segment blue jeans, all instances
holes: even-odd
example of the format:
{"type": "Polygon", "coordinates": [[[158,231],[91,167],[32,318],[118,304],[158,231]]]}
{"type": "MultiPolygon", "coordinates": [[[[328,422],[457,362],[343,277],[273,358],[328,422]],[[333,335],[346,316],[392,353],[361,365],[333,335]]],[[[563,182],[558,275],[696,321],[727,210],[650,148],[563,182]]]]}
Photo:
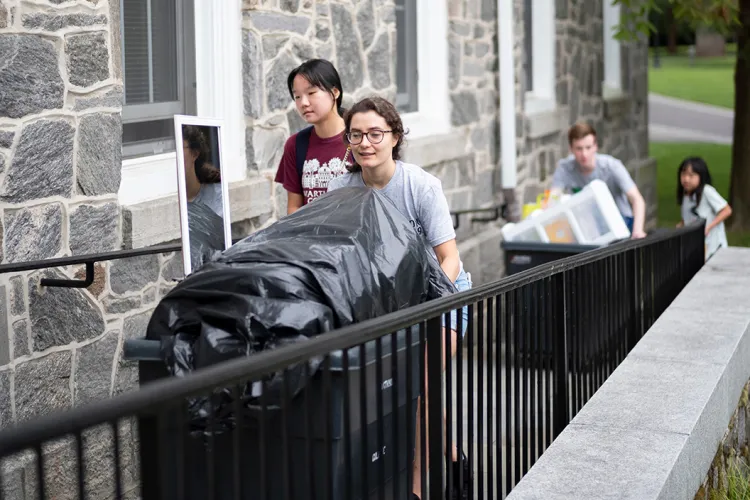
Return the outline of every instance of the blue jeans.
{"type": "MultiPolygon", "coordinates": [[[[468,310],[468,306],[464,306],[461,310],[462,323],[462,327],[459,331],[458,326],[457,310],[451,311],[450,318],[451,330],[453,330],[460,334],[462,338],[465,336],[468,329],[469,315],[468,310]]],[[[463,269],[459,274],[455,282],[455,286],[459,292],[465,291],[471,289],[472,287],[471,275],[463,269]]],[[[445,326],[445,319],[443,316],[442,321],[443,328],[445,326]]]]}
{"type": "Polygon", "coordinates": [[[634,218],[632,217],[624,216],[625,215],[622,216],[629,231],[632,233],[633,229],[634,218]]]}

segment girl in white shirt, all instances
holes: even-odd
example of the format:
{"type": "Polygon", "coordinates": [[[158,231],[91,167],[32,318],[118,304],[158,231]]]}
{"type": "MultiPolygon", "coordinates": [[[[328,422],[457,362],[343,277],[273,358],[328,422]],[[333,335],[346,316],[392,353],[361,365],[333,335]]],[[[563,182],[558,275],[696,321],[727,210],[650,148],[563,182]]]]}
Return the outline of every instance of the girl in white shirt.
{"type": "Polygon", "coordinates": [[[706,261],[719,249],[728,246],[724,224],[724,221],[732,215],[732,208],[711,184],[711,177],[705,160],[699,157],[687,157],[681,164],[678,171],[677,202],[681,207],[682,219],[678,227],[691,223],[700,218],[705,219],[706,251],[706,261]]]}

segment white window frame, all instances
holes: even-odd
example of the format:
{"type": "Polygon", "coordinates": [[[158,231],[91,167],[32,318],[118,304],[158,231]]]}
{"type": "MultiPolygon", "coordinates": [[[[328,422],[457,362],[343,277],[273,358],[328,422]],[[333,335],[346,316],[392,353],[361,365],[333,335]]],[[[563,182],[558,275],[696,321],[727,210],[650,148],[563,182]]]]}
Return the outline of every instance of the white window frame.
{"type": "Polygon", "coordinates": [[[556,49],[555,0],[533,0],[532,27],[532,42],[531,65],[533,88],[526,90],[524,98],[524,108],[527,114],[541,113],[551,111],[557,107],[556,100],[556,49]]]}
{"type": "Polygon", "coordinates": [[[413,139],[450,133],[450,114],[448,52],[448,10],[446,1],[424,0],[417,0],[417,23],[418,111],[402,114],[402,120],[409,133],[407,138],[413,139]]]}
{"type": "MultiPolygon", "coordinates": [[[[224,136],[225,142],[222,153],[222,172],[229,183],[246,179],[244,127],[244,104],[242,84],[241,36],[242,32],[241,0],[194,0],[195,18],[196,81],[197,117],[222,119],[225,124],[224,136]]],[[[119,202],[126,206],[177,194],[176,151],[146,157],[127,159],[122,162],[122,179],[118,194],[119,202]]]]}
{"type": "Polygon", "coordinates": [[[621,42],[615,38],[617,27],[620,23],[621,15],[621,4],[612,5],[612,0],[604,0],[603,17],[603,63],[604,69],[603,92],[604,96],[622,93],[621,52],[621,42]]]}
{"type": "MultiPolygon", "coordinates": [[[[399,44],[404,43],[407,49],[404,63],[406,67],[410,66],[413,71],[406,75],[406,89],[397,89],[395,102],[400,111],[407,114],[410,111],[401,111],[402,106],[406,104],[419,106],[418,97],[419,92],[417,86],[418,79],[417,54],[418,47],[417,40],[417,0],[400,0],[403,6],[395,5],[396,10],[403,9],[403,18],[406,25],[407,33],[402,33],[398,32],[397,43],[394,49],[397,61],[402,55],[399,51],[399,44]],[[409,29],[412,25],[413,21],[414,29],[409,29]]],[[[398,76],[399,67],[397,63],[396,70],[397,86],[398,88],[398,76]]],[[[397,31],[399,26],[397,22],[397,31]]]]}

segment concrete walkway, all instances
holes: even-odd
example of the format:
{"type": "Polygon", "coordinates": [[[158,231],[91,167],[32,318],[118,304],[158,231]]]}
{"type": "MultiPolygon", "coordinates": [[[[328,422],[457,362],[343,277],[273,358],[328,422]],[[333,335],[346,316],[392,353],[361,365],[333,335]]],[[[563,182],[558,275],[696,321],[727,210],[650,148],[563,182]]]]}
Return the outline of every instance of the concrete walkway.
{"type": "Polygon", "coordinates": [[[733,110],[720,107],[682,100],[651,93],[649,97],[649,137],[651,142],[698,142],[731,145],[732,141],[734,114],[733,110]]]}
{"type": "MultiPolygon", "coordinates": [[[[468,361],[468,348],[462,351],[461,369],[463,390],[461,392],[461,448],[469,456],[474,476],[474,491],[489,491],[488,485],[493,484],[504,486],[508,461],[511,468],[511,484],[518,482],[521,478],[515,477],[516,444],[514,436],[507,436],[506,415],[510,406],[511,423],[514,424],[514,400],[515,382],[511,379],[511,391],[506,388],[506,372],[504,364],[504,355],[498,371],[494,346],[490,346],[489,354],[486,346],[481,360],[478,356],[476,345],[473,349],[473,363],[470,368],[468,361]],[[487,398],[487,388],[490,381],[492,385],[492,394],[501,396],[501,401],[497,401],[496,397],[487,398]],[[470,454],[469,439],[469,428],[472,428],[472,445],[470,454]],[[482,384],[482,399],[480,407],[478,384],[482,384]],[[469,376],[473,379],[471,397],[469,391],[469,376]],[[491,370],[488,369],[487,354],[491,356],[491,370]],[[500,391],[497,390],[497,380],[500,380],[500,391]],[[469,415],[470,399],[473,414],[469,415]],[[479,434],[480,426],[482,430],[481,440],[479,434]],[[477,456],[481,452],[482,460],[477,456]],[[492,463],[488,464],[488,455],[492,463]],[[500,426],[498,435],[498,418],[500,426]],[[498,458],[502,461],[499,467],[498,458]]],[[[542,440],[539,445],[545,449],[549,445],[544,438],[546,423],[545,395],[537,393],[536,387],[544,388],[546,372],[539,370],[525,370],[520,373],[521,391],[526,394],[526,401],[531,400],[527,379],[535,388],[535,399],[539,408],[533,410],[534,416],[524,409],[523,415],[526,429],[534,428],[534,441],[542,440]]],[[[458,359],[454,358],[452,365],[451,376],[453,382],[451,394],[453,412],[451,418],[454,424],[452,434],[455,443],[458,439],[457,432],[458,416],[455,412],[458,407],[457,380],[458,359]]],[[[521,433],[521,449],[528,449],[529,444],[521,433]]],[[[494,490],[494,498],[504,498],[504,493],[494,490]]],[[[527,452],[526,460],[530,463],[532,454],[527,452]]]]}

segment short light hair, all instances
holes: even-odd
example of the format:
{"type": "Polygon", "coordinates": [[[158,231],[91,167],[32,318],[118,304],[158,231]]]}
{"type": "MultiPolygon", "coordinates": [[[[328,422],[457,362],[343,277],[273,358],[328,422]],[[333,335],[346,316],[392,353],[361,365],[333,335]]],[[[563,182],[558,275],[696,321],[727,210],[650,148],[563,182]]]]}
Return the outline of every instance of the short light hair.
{"type": "Polygon", "coordinates": [[[596,140],[597,135],[596,131],[593,126],[585,122],[578,122],[571,126],[568,132],[568,137],[569,145],[572,145],[573,142],[584,138],[592,134],[596,140]]]}

